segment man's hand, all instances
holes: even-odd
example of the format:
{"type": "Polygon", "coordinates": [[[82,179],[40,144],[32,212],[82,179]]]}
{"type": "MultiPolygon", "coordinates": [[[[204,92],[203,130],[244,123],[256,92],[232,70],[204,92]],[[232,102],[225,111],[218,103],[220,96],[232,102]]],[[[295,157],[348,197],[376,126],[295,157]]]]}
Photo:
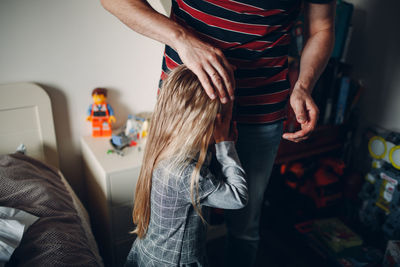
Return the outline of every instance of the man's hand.
{"type": "Polygon", "coordinates": [[[178,41],[175,47],[183,63],[196,74],[208,96],[212,99],[216,99],[217,95],[220,99],[221,103],[225,104],[230,100],[234,100],[234,89],[235,85],[234,74],[235,67],[229,63],[220,49],[216,48],[211,45],[204,42],[199,39],[192,33],[188,33],[183,37],[181,41],[178,41]]]}
{"type": "Polygon", "coordinates": [[[290,104],[296,116],[297,121],[301,124],[301,130],[294,133],[287,133],[283,134],[283,138],[297,143],[306,139],[307,139],[312,132],[315,128],[318,120],[319,112],[318,108],[312,98],[309,90],[302,88],[298,81],[295,86],[290,98],[290,104]]]}
{"type": "Polygon", "coordinates": [[[176,51],[185,65],[196,74],[208,96],[212,99],[219,97],[222,103],[226,103],[234,98],[234,77],[233,72],[235,68],[227,60],[221,50],[201,40],[196,33],[154,10],[146,0],[101,0],[102,5],[109,11],[116,16],[129,27],[135,31],[148,37],[161,42],[170,46],[176,51]]]}

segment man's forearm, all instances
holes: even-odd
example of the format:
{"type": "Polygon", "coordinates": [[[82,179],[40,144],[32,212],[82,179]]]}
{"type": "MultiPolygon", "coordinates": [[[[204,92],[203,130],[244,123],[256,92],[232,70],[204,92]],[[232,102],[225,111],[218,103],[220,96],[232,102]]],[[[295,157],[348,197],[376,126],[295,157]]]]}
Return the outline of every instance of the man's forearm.
{"type": "Polygon", "coordinates": [[[231,65],[221,50],[208,43],[201,40],[194,31],[190,30],[167,17],[157,12],[144,0],[101,0],[103,6],[129,27],[135,31],[141,34],[168,45],[174,49],[178,54],[181,60],[199,79],[207,95],[212,99],[219,97],[222,103],[227,103],[229,99],[234,99],[234,66],[231,65]]]}
{"type": "Polygon", "coordinates": [[[170,46],[176,49],[177,42],[187,34],[185,28],[163,15],[154,10],[145,0],[100,0],[104,8],[114,15],[130,28],[139,33],[150,38],[170,46]]]}
{"type": "Polygon", "coordinates": [[[335,5],[333,2],[332,4],[326,5],[311,4],[306,11],[306,34],[308,37],[301,55],[300,70],[297,87],[308,90],[310,93],[316,82],[322,73],[330,57],[334,44],[334,19],[335,5]]]}
{"type": "Polygon", "coordinates": [[[333,48],[334,38],[334,33],[327,31],[323,31],[325,32],[320,32],[309,38],[304,48],[301,56],[300,67],[300,72],[298,80],[299,85],[304,89],[313,90],[316,82],[322,73],[330,57],[333,48]]]}

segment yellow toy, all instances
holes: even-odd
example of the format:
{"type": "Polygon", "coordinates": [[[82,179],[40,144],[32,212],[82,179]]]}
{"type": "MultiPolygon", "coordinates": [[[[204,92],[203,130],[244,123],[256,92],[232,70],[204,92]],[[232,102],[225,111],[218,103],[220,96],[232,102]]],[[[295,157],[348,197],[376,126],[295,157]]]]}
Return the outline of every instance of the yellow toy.
{"type": "Polygon", "coordinates": [[[88,113],[86,120],[92,122],[92,137],[107,137],[111,136],[112,132],[111,127],[111,123],[114,123],[116,120],[113,109],[110,105],[106,103],[107,97],[107,90],[103,88],[97,88],[92,91],[93,104],[90,105],[87,113],[88,113]]]}

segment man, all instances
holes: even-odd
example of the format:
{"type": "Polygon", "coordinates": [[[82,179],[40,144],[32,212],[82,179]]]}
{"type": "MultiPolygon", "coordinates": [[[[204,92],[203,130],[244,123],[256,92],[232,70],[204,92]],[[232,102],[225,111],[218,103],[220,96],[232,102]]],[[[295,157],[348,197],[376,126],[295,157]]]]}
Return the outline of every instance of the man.
{"type": "Polygon", "coordinates": [[[335,0],[239,0],[235,1],[219,0],[198,1],[194,0],[172,0],[172,7],[170,19],[158,13],[144,0],[102,0],[102,5],[128,26],[139,33],[166,44],[161,80],[167,75],[169,69],[183,63],[198,76],[207,94],[213,99],[218,97],[223,104],[235,99],[239,137],[237,147],[240,159],[248,177],[249,195],[249,202],[246,208],[238,211],[226,211],[226,218],[228,233],[228,249],[227,266],[252,266],[255,261],[259,237],[259,222],[264,192],[266,188],[282,134],[282,121],[285,117],[285,106],[287,102],[290,87],[287,76],[287,57],[292,25],[304,3],[306,40],[301,56],[299,77],[290,96],[290,104],[302,129],[294,133],[283,133],[283,138],[296,142],[305,140],[315,128],[318,117],[318,110],[311,96],[311,92],[326,64],[333,47],[335,0]]]}

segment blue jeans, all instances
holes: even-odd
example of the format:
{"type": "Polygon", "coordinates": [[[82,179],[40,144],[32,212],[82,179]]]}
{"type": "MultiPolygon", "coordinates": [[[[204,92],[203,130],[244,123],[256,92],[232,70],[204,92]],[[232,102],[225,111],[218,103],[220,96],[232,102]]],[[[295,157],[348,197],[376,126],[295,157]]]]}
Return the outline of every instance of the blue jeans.
{"type": "Polygon", "coordinates": [[[228,230],[227,247],[227,254],[225,258],[226,266],[253,266],[256,259],[258,244],[260,238],[259,231],[259,226],[264,193],[268,184],[270,176],[283,131],[283,122],[281,121],[273,124],[263,125],[252,125],[238,124],[238,140],[236,145],[238,154],[243,167],[247,175],[249,198],[248,204],[245,208],[238,210],[225,210],[225,217],[228,230]]]}

